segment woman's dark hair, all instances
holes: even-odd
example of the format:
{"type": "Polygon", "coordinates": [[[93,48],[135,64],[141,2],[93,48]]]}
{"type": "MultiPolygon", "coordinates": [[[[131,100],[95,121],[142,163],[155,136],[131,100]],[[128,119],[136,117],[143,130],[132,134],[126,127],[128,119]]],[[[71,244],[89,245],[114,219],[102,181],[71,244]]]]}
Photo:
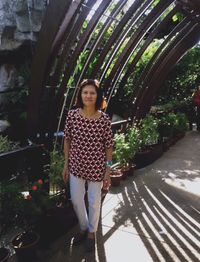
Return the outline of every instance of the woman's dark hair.
{"type": "Polygon", "coordinates": [[[103,96],[103,92],[101,88],[100,89],[100,84],[98,80],[94,79],[84,79],[80,84],[78,88],[78,92],[76,98],[75,106],[81,108],[83,108],[83,103],[81,95],[82,91],[85,86],[90,85],[94,86],[97,93],[97,97],[96,104],[95,106],[96,110],[101,109],[103,104],[104,99],[103,96]]]}

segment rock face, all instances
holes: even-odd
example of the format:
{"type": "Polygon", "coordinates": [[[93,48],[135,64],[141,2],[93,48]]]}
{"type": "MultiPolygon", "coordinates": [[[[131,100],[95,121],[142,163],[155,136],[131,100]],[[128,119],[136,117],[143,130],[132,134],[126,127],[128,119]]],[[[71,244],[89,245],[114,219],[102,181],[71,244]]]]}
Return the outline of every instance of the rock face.
{"type": "MultiPolygon", "coordinates": [[[[0,91],[4,91],[10,88],[12,88],[16,86],[16,82],[18,78],[16,68],[11,64],[2,64],[4,65],[0,65],[0,91]]],[[[2,108],[6,102],[5,96],[4,94],[0,94],[0,109],[2,109],[2,108]]]]}
{"type": "Polygon", "coordinates": [[[23,109],[21,105],[25,103],[26,96],[23,94],[28,93],[28,85],[30,74],[31,61],[34,54],[34,49],[38,34],[40,30],[46,8],[49,0],[0,0],[0,133],[10,125],[20,129],[18,125],[25,113],[25,109],[23,109]],[[7,120],[8,118],[8,122],[4,122],[7,120]]]}
{"type": "Polygon", "coordinates": [[[37,34],[40,30],[43,17],[46,6],[48,2],[44,0],[1,0],[0,3],[0,51],[7,50],[12,50],[17,48],[22,45],[24,41],[28,40],[35,41],[37,40],[37,34]]]}

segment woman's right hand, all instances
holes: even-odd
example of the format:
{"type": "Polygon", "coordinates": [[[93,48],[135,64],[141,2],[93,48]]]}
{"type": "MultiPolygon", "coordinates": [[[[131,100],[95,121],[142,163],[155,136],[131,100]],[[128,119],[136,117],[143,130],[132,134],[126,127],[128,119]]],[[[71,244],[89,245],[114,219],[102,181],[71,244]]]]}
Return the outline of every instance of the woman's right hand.
{"type": "Polygon", "coordinates": [[[66,184],[68,182],[69,178],[69,170],[67,166],[65,164],[62,175],[64,183],[66,184]]]}

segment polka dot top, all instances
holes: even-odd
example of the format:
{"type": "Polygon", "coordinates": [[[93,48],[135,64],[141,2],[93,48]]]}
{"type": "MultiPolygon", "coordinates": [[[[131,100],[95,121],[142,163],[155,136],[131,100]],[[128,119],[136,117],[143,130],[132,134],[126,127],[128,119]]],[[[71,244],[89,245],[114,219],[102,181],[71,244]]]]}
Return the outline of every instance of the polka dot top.
{"type": "Polygon", "coordinates": [[[101,112],[101,116],[96,119],[90,119],[83,116],[79,113],[79,108],[74,110],[70,110],[67,117],[64,132],[65,138],[70,140],[69,164],[69,168],[70,174],[82,178],[86,180],[95,181],[102,181],[105,173],[106,167],[106,151],[105,149],[113,146],[113,134],[111,128],[111,122],[109,118],[105,113],[101,112]]]}

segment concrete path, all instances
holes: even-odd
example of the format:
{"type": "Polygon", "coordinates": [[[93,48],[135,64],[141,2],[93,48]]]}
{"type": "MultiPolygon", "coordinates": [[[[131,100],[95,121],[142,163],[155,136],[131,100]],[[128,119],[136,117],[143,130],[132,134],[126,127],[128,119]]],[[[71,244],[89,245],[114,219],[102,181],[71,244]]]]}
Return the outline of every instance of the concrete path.
{"type": "Polygon", "coordinates": [[[184,138],[180,140],[173,146],[159,159],[152,164],[145,168],[135,171],[134,175],[121,182],[121,187],[115,188],[111,188],[109,193],[106,196],[103,203],[100,222],[97,237],[97,243],[95,253],[85,253],[83,245],[75,247],[71,244],[72,235],[79,229],[76,227],[72,228],[67,234],[53,243],[50,249],[41,255],[41,261],[56,262],[140,262],[160,261],[195,262],[200,261],[200,134],[195,131],[190,131],[184,138]]]}

